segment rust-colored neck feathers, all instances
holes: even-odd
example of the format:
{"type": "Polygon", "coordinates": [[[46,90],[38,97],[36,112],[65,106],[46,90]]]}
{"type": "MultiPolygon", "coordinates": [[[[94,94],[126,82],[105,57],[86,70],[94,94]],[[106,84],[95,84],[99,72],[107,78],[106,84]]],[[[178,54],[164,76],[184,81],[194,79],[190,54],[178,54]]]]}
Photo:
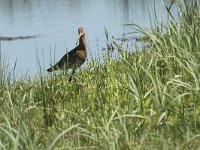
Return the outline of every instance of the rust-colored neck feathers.
{"type": "Polygon", "coordinates": [[[83,50],[86,51],[86,34],[85,36],[86,33],[83,27],[81,27],[78,29],[79,39],[79,43],[78,47],[83,50]]]}
{"type": "Polygon", "coordinates": [[[86,38],[85,34],[83,35],[79,38],[79,47],[82,49],[86,50],[86,38]]]}

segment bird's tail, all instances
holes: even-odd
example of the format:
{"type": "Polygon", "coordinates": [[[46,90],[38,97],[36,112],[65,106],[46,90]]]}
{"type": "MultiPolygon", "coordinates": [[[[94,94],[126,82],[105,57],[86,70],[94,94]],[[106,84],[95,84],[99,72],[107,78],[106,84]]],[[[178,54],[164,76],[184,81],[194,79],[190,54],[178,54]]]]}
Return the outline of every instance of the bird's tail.
{"type": "Polygon", "coordinates": [[[59,69],[57,66],[58,65],[55,65],[46,70],[49,72],[52,72],[59,69]]]}
{"type": "Polygon", "coordinates": [[[50,68],[46,70],[49,72],[52,72],[53,70],[54,69],[50,68]]]}

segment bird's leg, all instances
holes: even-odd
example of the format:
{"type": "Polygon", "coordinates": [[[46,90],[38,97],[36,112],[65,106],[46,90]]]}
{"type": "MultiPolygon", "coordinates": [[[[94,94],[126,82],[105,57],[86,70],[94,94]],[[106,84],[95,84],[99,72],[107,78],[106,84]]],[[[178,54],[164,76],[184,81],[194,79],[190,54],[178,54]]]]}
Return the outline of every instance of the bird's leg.
{"type": "Polygon", "coordinates": [[[74,74],[75,74],[75,70],[72,70],[72,72],[69,79],[69,82],[71,82],[74,74]]]}

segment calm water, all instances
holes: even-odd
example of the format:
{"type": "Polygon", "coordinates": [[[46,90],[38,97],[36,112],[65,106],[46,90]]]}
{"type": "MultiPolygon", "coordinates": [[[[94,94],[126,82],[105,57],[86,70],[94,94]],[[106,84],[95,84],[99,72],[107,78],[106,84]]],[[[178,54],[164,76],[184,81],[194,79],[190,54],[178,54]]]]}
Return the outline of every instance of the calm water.
{"type": "MultiPolygon", "coordinates": [[[[104,32],[104,26],[108,29],[109,33],[115,37],[121,37],[122,34],[131,31],[126,26],[125,30],[123,24],[132,22],[146,27],[150,27],[150,24],[148,8],[152,8],[154,0],[0,0],[0,36],[17,36],[36,35],[40,33],[41,37],[36,39],[9,41],[1,41],[1,52],[9,61],[10,68],[12,68],[16,61],[18,74],[19,72],[23,74],[27,72],[32,75],[38,74],[37,59],[38,57],[44,69],[48,68],[50,63],[55,57],[55,61],[59,60],[66,50],[70,50],[75,47],[77,36],[77,28],[81,26],[85,27],[87,32],[88,47],[89,49],[90,57],[97,57],[102,54],[101,50],[104,46],[105,48],[106,40],[104,32]]],[[[160,0],[155,0],[158,13],[158,17],[163,19],[162,16],[165,16],[164,9],[160,0]]]]}

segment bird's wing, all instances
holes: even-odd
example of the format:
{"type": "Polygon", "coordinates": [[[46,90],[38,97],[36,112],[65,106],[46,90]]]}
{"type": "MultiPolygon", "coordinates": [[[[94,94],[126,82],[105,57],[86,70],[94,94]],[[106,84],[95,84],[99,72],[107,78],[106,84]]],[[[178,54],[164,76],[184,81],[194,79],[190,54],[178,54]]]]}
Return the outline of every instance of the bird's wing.
{"type": "Polygon", "coordinates": [[[84,62],[86,59],[86,53],[84,51],[80,50],[78,51],[76,51],[75,56],[76,54],[76,59],[79,61],[84,62]]]}
{"type": "Polygon", "coordinates": [[[62,69],[66,68],[72,63],[73,63],[74,56],[76,51],[74,50],[76,49],[74,49],[70,51],[63,56],[53,67],[53,68],[57,70],[58,69],[62,69]]]}

